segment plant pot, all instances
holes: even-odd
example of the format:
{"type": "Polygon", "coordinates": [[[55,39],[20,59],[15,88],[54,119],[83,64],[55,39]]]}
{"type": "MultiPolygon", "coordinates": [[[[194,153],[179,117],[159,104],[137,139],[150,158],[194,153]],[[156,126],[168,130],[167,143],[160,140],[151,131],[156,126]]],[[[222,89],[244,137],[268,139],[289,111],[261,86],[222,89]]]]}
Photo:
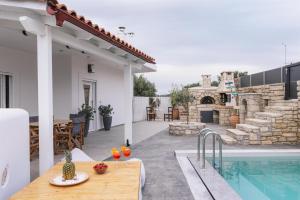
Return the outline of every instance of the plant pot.
{"type": "Polygon", "coordinates": [[[173,108],[173,118],[174,120],[178,120],[179,118],[179,110],[177,108],[173,108]]]}
{"type": "Polygon", "coordinates": [[[106,131],[110,130],[112,122],[112,116],[108,116],[110,117],[103,117],[103,122],[105,132],[106,131]]]}
{"type": "Polygon", "coordinates": [[[90,120],[88,119],[86,119],[85,123],[84,136],[85,137],[89,136],[88,135],[90,123],[90,120]]]}
{"type": "Polygon", "coordinates": [[[233,128],[236,128],[236,124],[239,124],[239,115],[234,114],[232,115],[231,115],[230,119],[230,123],[233,128]]]}

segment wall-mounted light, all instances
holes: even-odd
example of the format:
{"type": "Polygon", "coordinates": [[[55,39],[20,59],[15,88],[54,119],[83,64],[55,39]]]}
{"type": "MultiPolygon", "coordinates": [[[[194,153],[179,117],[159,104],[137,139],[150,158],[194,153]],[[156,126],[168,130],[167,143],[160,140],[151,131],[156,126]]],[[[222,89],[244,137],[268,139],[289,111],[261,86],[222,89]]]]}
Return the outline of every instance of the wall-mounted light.
{"type": "Polygon", "coordinates": [[[95,73],[95,69],[94,64],[88,64],[88,73],[95,73]]]}
{"type": "Polygon", "coordinates": [[[24,30],[22,30],[22,34],[25,36],[28,36],[28,33],[24,30]]]}

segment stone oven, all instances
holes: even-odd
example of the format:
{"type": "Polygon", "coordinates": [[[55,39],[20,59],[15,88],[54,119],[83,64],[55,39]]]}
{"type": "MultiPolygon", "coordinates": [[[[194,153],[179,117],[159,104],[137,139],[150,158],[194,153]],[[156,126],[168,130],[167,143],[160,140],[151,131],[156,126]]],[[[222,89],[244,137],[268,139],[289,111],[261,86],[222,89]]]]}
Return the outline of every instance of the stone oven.
{"type": "Polygon", "coordinates": [[[190,105],[189,109],[190,121],[196,122],[211,123],[218,123],[221,125],[231,125],[229,120],[231,111],[235,105],[235,99],[231,97],[231,89],[228,89],[228,83],[231,82],[234,84],[234,72],[221,72],[221,78],[220,83],[218,87],[211,86],[211,75],[202,75],[202,85],[199,87],[194,87],[189,89],[191,93],[196,97],[195,101],[190,105]]]}

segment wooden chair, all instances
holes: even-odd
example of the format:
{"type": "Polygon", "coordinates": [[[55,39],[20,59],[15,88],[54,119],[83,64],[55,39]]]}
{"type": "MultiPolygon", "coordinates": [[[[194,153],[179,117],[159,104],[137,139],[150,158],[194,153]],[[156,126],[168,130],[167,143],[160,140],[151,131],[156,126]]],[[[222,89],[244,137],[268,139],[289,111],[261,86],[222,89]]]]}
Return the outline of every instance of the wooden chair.
{"type": "Polygon", "coordinates": [[[37,116],[31,116],[30,115],[29,120],[30,123],[37,122],[39,121],[39,117],[37,116]]]}
{"type": "Polygon", "coordinates": [[[30,141],[29,139],[30,145],[30,160],[32,160],[34,156],[38,154],[39,150],[39,128],[35,126],[30,126],[29,133],[30,141]]]}
{"type": "Polygon", "coordinates": [[[84,137],[85,121],[85,116],[74,115],[70,115],[70,118],[72,121],[73,126],[72,131],[72,135],[75,140],[79,141],[80,145],[80,147],[78,148],[82,149],[81,145],[85,144],[84,143],[84,137]]]}
{"type": "Polygon", "coordinates": [[[155,120],[156,116],[155,110],[151,107],[146,107],[147,121],[155,120]]]}
{"type": "Polygon", "coordinates": [[[53,132],[54,134],[54,150],[55,154],[61,153],[62,152],[67,149],[70,150],[72,150],[76,144],[74,143],[76,143],[72,135],[72,123],[69,123],[64,125],[60,124],[54,124],[53,132]]]}
{"type": "MultiPolygon", "coordinates": [[[[38,126],[30,126],[29,133],[30,141],[29,139],[30,145],[30,160],[32,160],[34,156],[38,154],[39,150],[39,130],[38,126]]],[[[38,116],[30,116],[29,118],[29,122],[31,123],[36,122],[40,121],[39,120],[38,116]]]]}
{"type": "Polygon", "coordinates": [[[164,122],[167,118],[169,122],[171,119],[173,122],[173,107],[168,107],[168,113],[166,114],[164,114],[164,122]]]}

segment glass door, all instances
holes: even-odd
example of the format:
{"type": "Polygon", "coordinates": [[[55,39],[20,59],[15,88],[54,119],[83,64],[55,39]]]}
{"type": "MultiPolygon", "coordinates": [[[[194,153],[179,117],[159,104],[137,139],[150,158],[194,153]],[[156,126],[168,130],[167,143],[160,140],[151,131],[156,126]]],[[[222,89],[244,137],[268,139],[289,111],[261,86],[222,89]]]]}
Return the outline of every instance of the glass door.
{"type": "MultiPolygon", "coordinates": [[[[96,82],[92,81],[84,81],[82,82],[83,96],[83,103],[92,107],[95,109],[97,109],[96,100],[96,82]]],[[[94,119],[95,120],[91,120],[90,123],[89,131],[95,131],[96,129],[96,120],[97,116],[95,112],[94,119]]]]}

